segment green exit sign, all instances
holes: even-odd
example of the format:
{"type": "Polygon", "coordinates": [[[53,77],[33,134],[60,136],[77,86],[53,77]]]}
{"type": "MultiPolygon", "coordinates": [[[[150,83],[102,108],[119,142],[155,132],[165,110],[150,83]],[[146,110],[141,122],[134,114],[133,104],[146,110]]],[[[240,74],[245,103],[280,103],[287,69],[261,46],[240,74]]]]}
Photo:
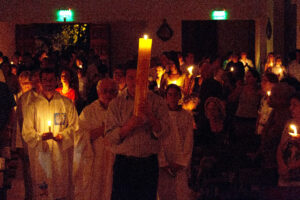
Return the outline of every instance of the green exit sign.
{"type": "Polygon", "coordinates": [[[74,11],[70,9],[66,10],[58,10],[56,13],[57,17],[56,21],[61,22],[70,22],[74,21],[74,11]]]}
{"type": "Polygon", "coordinates": [[[212,11],[211,15],[211,19],[214,20],[227,20],[228,18],[228,12],[225,10],[215,10],[213,11],[212,11]]]}

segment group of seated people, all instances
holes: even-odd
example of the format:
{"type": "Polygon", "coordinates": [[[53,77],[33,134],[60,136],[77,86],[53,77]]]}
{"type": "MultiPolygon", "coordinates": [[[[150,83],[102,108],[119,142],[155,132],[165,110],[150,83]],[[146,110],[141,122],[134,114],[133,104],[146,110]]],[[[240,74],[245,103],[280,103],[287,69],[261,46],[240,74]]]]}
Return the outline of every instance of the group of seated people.
{"type": "MultiPolygon", "coordinates": [[[[179,51],[164,52],[159,58],[153,58],[149,75],[149,90],[164,100],[168,110],[168,119],[160,123],[168,123],[170,134],[160,138],[158,193],[159,199],[204,199],[208,197],[206,187],[222,182],[232,182],[237,178],[241,169],[250,168],[260,169],[260,184],[264,186],[300,186],[300,149],[297,129],[300,124],[300,86],[298,72],[300,68],[298,51],[292,63],[284,67],[280,57],[270,54],[262,72],[258,72],[252,61],[247,57],[247,53],[243,52],[239,56],[232,54],[223,62],[218,56],[208,56],[196,64],[192,53],[183,56],[179,51]]],[[[56,199],[66,199],[72,193],[72,199],[113,199],[114,164],[115,156],[113,145],[106,138],[105,133],[109,131],[110,124],[106,124],[109,117],[106,113],[113,112],[109,106],[111,101],[121,95],[125,96],[131,86],[127,77],[132,65],[136,65],[135,61],[130,61],[113,69],[111,80],[107,69],[93,52],[71,51],[66,53],[53,52],[48,54],[44,52],[34,57],[29,54],[20,56],[17,52],[11,60],[0,54],[0,81],[5,83],[10,92],[14,97],[9,106],[13,110],[8,114],[6,127],[1,130],[3,145],[9,146],[12,151],[20,155],[23,165],[26,197],[38,196],[49,197],[56,199]],[[66,184],[61,191],[55,191],[57,185],[51,182],[39,182],[38,161],[33,159],[33,155],[46,157],[39,166],[48,173],[47,165],[59,166],[68,173],[61,179],[54,175],[62,172],[51,171],[44,180],[57,179],[58,184],[66,184]],[[62,148],[68,148],[67,152],[51,143],[52,153],[60,158],[32,153],[40,148],[43,153],[48,151],[42,142],[40,147],[38,141],[50,141],[60,142],[67,138],[62,144],[62,148]],[[53,106],[55,119],[45,124],[38,121],[47,110],[53,99],[57,101],[53,106]],[[30,135],[35,127],[39,126],[48,133],[42,134],[41,139],[35,138],[30,135]],[[52,124],[59,125],[62,134],[51,134],[57,129],[52,124]],[[65,123],[65,119],[72,119],[68,125],[73,127],[70,131],[65,123]],[[70,100],[55,96],[56,92],[70,100]],[[44,102],[38,96],[43,96],[48,100],[44,102]],[[35,189],[35,183],[40,190],[35,189]],[[60,108],[61,104],[68,105],[60,108]],[[68,168],[72,168],[72,174],[68,168]]]]}

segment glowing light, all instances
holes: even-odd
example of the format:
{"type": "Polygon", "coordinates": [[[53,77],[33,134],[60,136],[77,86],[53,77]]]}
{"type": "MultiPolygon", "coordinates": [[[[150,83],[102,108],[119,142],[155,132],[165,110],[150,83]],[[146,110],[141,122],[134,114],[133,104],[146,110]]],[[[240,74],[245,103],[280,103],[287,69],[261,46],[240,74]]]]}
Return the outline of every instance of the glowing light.
{"type": "Polygon", "coordinates": [[[9,63],[12,65],[15,63],[12,61],[9,63]]]}
{"type": "Polygon", "coordinates": [[[190,75],[194,74],[193,73],[193,69],[194,67],[193,66],[189,66],[187,69],[190,75]]]}
{"type": "Polygon", "coordinates": [[[173,80],[172,82],[171,80],[169,84],[173,84],[178,85],[178,84],[177,80],[173,80]]]}
{"type": "Polygon", "coordinates": [[[48,122],[49,133],[50,131],[51,133],[51,124],[52,124],[50,119],[48,122]]]}
{"type": "Polygon", "coordinates": [[[231,67],[230,70],[232,73],[234,71],[234,67],[231,67]]]}
{"type": "Polygon", "coordinates": [[[81,65],[77,66],[81,69],[84,67],[81,65]]]}
{"type": "Polygon", "coordinates": [[[282,68],[279,68],[279,73],[282,73],[283,72],[282,68]]]}
{"type": "Polygon", "coordinates": [[[148,39],[148,35],[145,34],[144,37],[144,39],[148,39]]]}
{"type": "Polygon", "coordinates": [[[214,20],[227,20],[228,18],[228,12],[225,10],[218,10],[220,11],[215,10],[211,12],[211,19],[214,20]]]}
{"type": "Polygon", "coordinates": [[[73,10],[69,9],[67,10],[58,10],[56,14],[57,16],[57,17],[56,21],[61,22],[70,22],[74,21],[74,14],[73,10]]]}
{"type": "Polygon", "coordinates": [[[289,136],[290,135],[293,137],[298,137],[297,129],[296,125],[292,124],[290,126],[290,130],[293,132],[289,132],[289,136]]]}
{"type": "Polygon", "coordinates": [[[271,96],[271,91],[267,91],[267,96],[271,96]]]}

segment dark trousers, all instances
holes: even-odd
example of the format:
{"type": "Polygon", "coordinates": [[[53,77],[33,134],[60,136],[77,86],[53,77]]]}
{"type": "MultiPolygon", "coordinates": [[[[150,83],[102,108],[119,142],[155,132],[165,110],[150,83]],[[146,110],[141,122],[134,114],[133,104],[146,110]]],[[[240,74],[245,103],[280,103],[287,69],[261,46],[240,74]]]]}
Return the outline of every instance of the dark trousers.
{"type": "Polygon", "coordinates": [[[154,155],[144,158],[129,157],[121,155],[116,155],[113,171],[113,183],[111,200],[156,200],[157,189],[158,179],[158,162],[157,155],[154,155]]]}

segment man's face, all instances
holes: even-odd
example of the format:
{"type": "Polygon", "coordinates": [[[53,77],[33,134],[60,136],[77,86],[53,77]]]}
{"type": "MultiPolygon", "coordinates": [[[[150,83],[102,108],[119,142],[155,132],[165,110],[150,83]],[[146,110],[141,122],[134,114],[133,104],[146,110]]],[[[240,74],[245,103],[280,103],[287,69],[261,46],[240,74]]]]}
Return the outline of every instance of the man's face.
{"type": "Polygon", "coordinates": [[[135,69],[128,69],[126,72],[126,83],[128,90],[131,95],[134,95],[135,94],[136,78],[136,74],[137,70],[135,69]]]}
{"type": "Polygon", "coordinates": [[[178,103],[181,97],[181,94],[174,88],[170,88],[167,93],[166,95],[166,99],[167,103],[169,106],[169,107],[174,109],[175,108],[178,106],[178,103]]]}
{"type": "Polygon", "coordinates": [[[99,89],[98,90],[98,97],[99,101],[105,105],[106,106],[108,106],[109,102],[114,98],[117,96],[118,92],[116,87],[113,83],[112,81],[103,80],[103,82],[101,84],[99,89]]]}
{"type": "Polygon", "coordinates": [[[49,92],[54,91],[56,87],[57,82],[56,81],[56,77],[54,73],[42,73],[41,82],[43,90],[49,92]]]}
{"type": "Polygon", "coordinates": [[[156,73],[159,78],[161,78],[165,71],[162,66],[157,66],[156,69],[156,73]]]}
{"type": "Polygon", "coordinates": [[[119,83],[123,82],[124,78],[124,74],[122,70],[118,69],[116,69],[113,74],[113,79],[118,83],[119,83]]]}

